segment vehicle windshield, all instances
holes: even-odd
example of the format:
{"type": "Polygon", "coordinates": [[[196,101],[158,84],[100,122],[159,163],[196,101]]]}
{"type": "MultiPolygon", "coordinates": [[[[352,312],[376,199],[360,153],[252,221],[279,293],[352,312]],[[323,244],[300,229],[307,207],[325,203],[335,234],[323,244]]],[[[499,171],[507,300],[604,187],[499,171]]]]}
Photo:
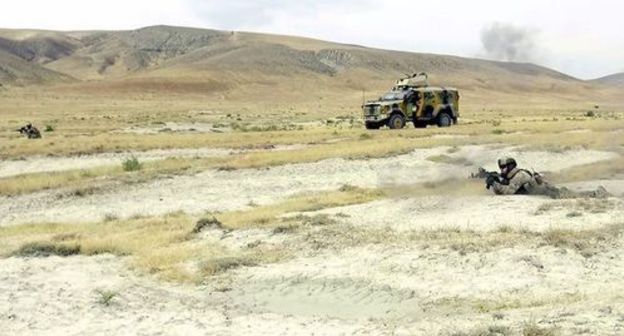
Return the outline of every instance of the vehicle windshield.
{"type": "Polygon", "coordinates": [[[405,95],[409,92],[408,90],[402,91],[393,91],[395,90],[388,92],[381,97],[380,100],[400,100],[404,99],[405,95]]]}

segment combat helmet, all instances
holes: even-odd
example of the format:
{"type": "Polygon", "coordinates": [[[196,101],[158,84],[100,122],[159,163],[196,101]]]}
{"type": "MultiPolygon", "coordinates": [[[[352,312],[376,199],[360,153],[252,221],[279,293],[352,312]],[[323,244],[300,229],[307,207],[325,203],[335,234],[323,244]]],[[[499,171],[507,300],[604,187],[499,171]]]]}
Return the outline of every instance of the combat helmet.
{"type": "Polygon", "coordinates": [[[513,169],[517,166],[517,163],[515,159],[511,157],[504,157],[498,159],[498,165],[500,169],[507,168],[507,171],[511,171],[513,169]]]}

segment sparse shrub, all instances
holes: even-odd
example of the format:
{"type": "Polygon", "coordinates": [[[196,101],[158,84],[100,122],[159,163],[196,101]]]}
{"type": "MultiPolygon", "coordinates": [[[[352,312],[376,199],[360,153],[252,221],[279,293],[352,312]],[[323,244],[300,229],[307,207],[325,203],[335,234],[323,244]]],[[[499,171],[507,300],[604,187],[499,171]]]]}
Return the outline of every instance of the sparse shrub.
{"type": "Polygon", "coordinates": [[[281,225],[279,226],[278,226],[273,229],[273,234],[282,234],[294,232],[297,228],[297,226],[295,225],[281,225]]]}
{"type": "Polygon", "coordinates": [[[588,111],[583,114],[587,117],[595,117],[596,115],[594,111],[588,111]]]}
{"type": "Polygon", "coordinates": [[[55,130],[53,126],[51,125],[46,125],[44,131],[47,132],[53,132],[55,130]]]}
{"type": "Polygon", "coordinates": [[[368,139],[372,139],[374,137],[371,134],[367,133],[363,133],[359,135],[360,139],[364,140],[368,139]]]}
{"type": "Polygon", "coordinates": [[[111,303],[114,298],[118,295],[118,292],[109,290],[97,289],[95,291],[98,295],[97,303],[98,301],[98,303],[108,307],[111,303]]]}
{"type": "Polygon", "coordinates": [[[455,146],[452,147],[447,150],[448,155],[449,154],[452,154],[457,152],[461,149],[459,147],[455,146]]]}
{"type": "Polygon", "coordinates": [[[236,170],[236,168],[231,166],[221,166],[217,167],[217,170],[220,171],[232,171],[236,170]]]}
{"type": "Polygon", "coordinates": [[[137,158],[133,156],[130,158],[128,158],[122,162],[122,164],[123,170],[128,172],[133,171],[137,171],[141,169],[143,164],[139,162],[138,158],[137,158]]]}
{"type": "Polygon", "coordinates": [[[205,261],[200,264],[200,268],[203,274],[208,275],[212,275],[224,272],[231,269],[246,266],[255,266],[257,262],[255,262],[249,258],[241,257],[221,257],[210,259],[205,261]]]}
{"type": "Polygon", "coordinates": [[[495,320],[500,320],[504,319],[505,315],[503,313],[497,312],[492,314],[492,318],[495,320]]]}
{"type": "Polygon", "coordinates": [[[494,134],[498,135],[506,133],[506,131],[502,129],[495,129],[490,132],[493,134],[494,134]]]}
{"type": "Polygon", "coordinates": [[[210,218],[203,218],[197,221],[194,228],[193,227],[192,233],[198,233],[202,231],[202,230],[206,228],[210,228],[223,229],[223,224],[218,220],[214,217],[210,218]]]}
{"type": "Polygon", "coordinates": [[[56,242],[60,241],[64,241],[73,240],[80,238],[80,234],[76,233],[65,233],[61,234],[58,234],[54,236],[53,236],[52,240],[56,242]]]}
{"type": "Polygon", "coordinates": [[[32,243],[27,243],[21,246],[18,250],[13,253],[13,255],[18,256],[47,257],[52,255],[63,256],[68,256],[75,255],[80,253],[80,245],[75,245],[57,244],[46,242],[30,242],[32,243]]]}
{"type": "Polygon", "coordinates": [[[492,120],[491,123],[494,127],[496,127],[500,126],[502,122],[499,120],[492,120]]]}
{"type": "Polygon", "coordinates": [[[322,226],[334,224],[337,223],[335,219],[330,217],[330,215],[326,214],[318,214],[313,216],[299,215],[295,216],[294,219],[301,222],[301,223],[305,225],[318,226],[322,226]]]}
{"type": "Polygon", "coordinates": [[[583,215],[583,213],[578,211],[573,211],[568,213],[567,212],[566,217],[571,218],[575,217],[579,217],[583,215]]]}
{"type": "Polygon", "coordinates": [[[119,219],[117,215],[113,213],[106,213],[103,218],[104,222],[109,222],[114,221],[119,219]]]}
{"type": "Polygon", "coordinates": [[[140,213],[136,213],[131,216],[130,215],[130,219],[135,220],[141,219],[146,217],[146,216],[140,213]]]}
{"type": "Polygon", "coordinates": [[[351,192],[356,191],[361,189],[359,187],[348,184],[343,184],[339,189],[340,192],[351,192]]]}
{"type": "Polygon", "coordinates": [[[84,197],[90,195],[92,195],[96,193],[97,189],[93,187],[87,187],[83,188],[78,188],[71,192],[70,194],[71,196],[80,197],[84,197]]]}
{"type": "Polygon", "coordinates": [[[557,329],[551,328],[544,328],[540,327],[534,322],[528,322],[523,326],[522,333],[523,336],[553,336],[557,335],[556,330],[557,329]]]}
{"type": "Polygon", "coordinates": [[[498,233],[509,233],[513,232],[513,228],[511,226],[507,225],[501,225],[503,226],[499,226],[497,230],[498,233]]]}
{"type": "Polygon", "coordinates": [[[486,328],[482,327],[471,331],[465,332],[457,332],[450,334],[453,336],[503,336],[512,335],[511,329],[508,327],[496,325],[491,325],[486,328]]]}
{"type": "Polygon", "coordinates": [[[558,204],[550,202],[552,203],[546,203],[539,205],[536,211],[536,215],[538,215],[552,210],[556,207],[558,206],[556,205],[558,204]]]}

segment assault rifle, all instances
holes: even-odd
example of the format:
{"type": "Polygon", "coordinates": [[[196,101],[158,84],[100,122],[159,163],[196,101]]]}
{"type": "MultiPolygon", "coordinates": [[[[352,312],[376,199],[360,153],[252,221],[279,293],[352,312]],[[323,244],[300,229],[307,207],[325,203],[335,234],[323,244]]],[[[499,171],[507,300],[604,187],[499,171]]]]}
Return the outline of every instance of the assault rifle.
{"type": "Polygon", "coordinates": [[[486,189],[488,189],[489,190],[492,185],[496,182],[497,183],[501,183],[502,179],[500,173],[492,171],[493,172],[486,172],[486,189]]]}
{"type": "Polygon", "coordinates": [[[502,183],[503,179],[500,174],[500,173],[493,171],[488,171],[485,169],[481,167],[480,166],[477,173],[473,173],[471,174],[471,178],[475,178],[484,179],[486,180],[486,188],[489,189],[494,183],[495,182],[502,183]]]}

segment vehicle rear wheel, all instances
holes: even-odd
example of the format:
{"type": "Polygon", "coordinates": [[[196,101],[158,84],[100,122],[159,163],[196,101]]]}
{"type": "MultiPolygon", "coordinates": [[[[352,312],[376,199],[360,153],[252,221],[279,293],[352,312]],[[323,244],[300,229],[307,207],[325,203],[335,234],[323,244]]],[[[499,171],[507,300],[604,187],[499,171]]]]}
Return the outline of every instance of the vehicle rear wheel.
{"type": "Polygon", "coordinates": [[[437,119],[437,123],[439,127],[448,127],[452,124],[452,120],[451,116],[447,113],[444,112],[439,114],[437,119]]]}
{"type": "Polygon", "coordinates": [[[405,125],[405,118],[400,114],[396,113],[391,116],[388,121],[388,127],[392,129],[400,129],[404,127],[405,125]]]}

